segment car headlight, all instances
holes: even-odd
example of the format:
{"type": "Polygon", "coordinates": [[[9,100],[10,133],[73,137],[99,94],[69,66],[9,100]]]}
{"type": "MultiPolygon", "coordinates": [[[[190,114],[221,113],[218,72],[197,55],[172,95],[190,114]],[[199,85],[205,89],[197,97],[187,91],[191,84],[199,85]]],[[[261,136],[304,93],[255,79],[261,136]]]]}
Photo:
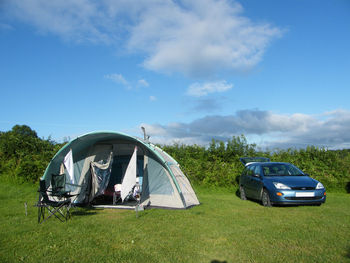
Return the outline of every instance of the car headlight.
{"type": "Polygon", "coordinates": [[[318,182],[317,187],[316,185],[316,189],[324,189],[324,187],[322,183],[318,182]]]}
{"type": "Polygon", "coordinates": [[[273,182],[274,186],[278,189],[291,189],[291,188],[281,183],[277,182],[273,182]]]}

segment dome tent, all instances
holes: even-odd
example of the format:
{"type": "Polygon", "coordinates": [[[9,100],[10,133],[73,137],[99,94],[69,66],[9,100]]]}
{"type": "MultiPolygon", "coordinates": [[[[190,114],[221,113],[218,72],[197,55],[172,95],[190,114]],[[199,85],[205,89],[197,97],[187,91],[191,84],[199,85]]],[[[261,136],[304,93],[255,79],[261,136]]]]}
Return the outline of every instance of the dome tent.
{"type": "Polygon", "coordinates": [[[120,184],[123,180],[126,170],[136,145],[137,149],[137,175],[141,180],[141,206],[159,207],[181,209],[200,204],[187,178],[181,170],[178,163],[169,155],[158,147],[150,143],[134,137],[119,132],[103,131],[101,132],[92,132],[78,137],[62,147],[53,158],[46,169],[42,179],[48,187],[51,183],[52,175],[62,173],[62,167],[66,178],[66,189],[75,195],[73,202],[76,204],[86,204],[107,193],[116,184],[120,184]],[[73,173],[71,179],[66,167],[62,165],[67,155],[71,151],[72,155],[73,173]],[[96,175],[92,168],[92,164],[109,167],[96,175]]]}

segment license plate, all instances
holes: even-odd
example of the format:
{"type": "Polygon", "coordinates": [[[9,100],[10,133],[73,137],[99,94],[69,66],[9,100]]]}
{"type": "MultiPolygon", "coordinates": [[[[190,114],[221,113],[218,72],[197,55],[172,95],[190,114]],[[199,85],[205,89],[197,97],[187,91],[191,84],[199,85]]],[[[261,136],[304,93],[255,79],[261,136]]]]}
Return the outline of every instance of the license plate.
{"type": "Polygon", "coordinates": [[[314,192],[296,192],[295,195],[297,197],[313,197],[315,196],[314,192]]]}

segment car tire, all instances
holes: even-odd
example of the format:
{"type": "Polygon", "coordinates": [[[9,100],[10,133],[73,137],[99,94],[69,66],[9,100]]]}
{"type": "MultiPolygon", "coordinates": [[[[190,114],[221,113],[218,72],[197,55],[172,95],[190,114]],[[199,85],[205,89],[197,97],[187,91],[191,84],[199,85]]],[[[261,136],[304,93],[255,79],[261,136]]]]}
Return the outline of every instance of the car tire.
{"type": "Polygon", "coordinates": [[[244,188],[242,187],[244,186],[240,186],[239,191],[240,189],[240,196],[241,200],[247,200],[247,199],[244,188]]]}
{"type": "Polygon", "coordinates": [[[270,207],[272,206],[269,195],[268,191],[265,189],[263,189],[261,200],[262,201],[262,205],[266,207],[270,207]]]}

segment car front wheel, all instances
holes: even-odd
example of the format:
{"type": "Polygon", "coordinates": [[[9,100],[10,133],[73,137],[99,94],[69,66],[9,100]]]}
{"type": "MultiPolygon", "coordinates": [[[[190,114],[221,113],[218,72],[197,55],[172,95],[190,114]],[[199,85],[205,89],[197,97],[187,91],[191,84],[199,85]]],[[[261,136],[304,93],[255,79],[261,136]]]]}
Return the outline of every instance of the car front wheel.
{"type": "Polygon", "coordinates": [[[271,207],[272,206],[269,195],[268,191],[265,189],[263,189],[262,196],[262,202],[263,206],[267,207],[271,207]]]}

